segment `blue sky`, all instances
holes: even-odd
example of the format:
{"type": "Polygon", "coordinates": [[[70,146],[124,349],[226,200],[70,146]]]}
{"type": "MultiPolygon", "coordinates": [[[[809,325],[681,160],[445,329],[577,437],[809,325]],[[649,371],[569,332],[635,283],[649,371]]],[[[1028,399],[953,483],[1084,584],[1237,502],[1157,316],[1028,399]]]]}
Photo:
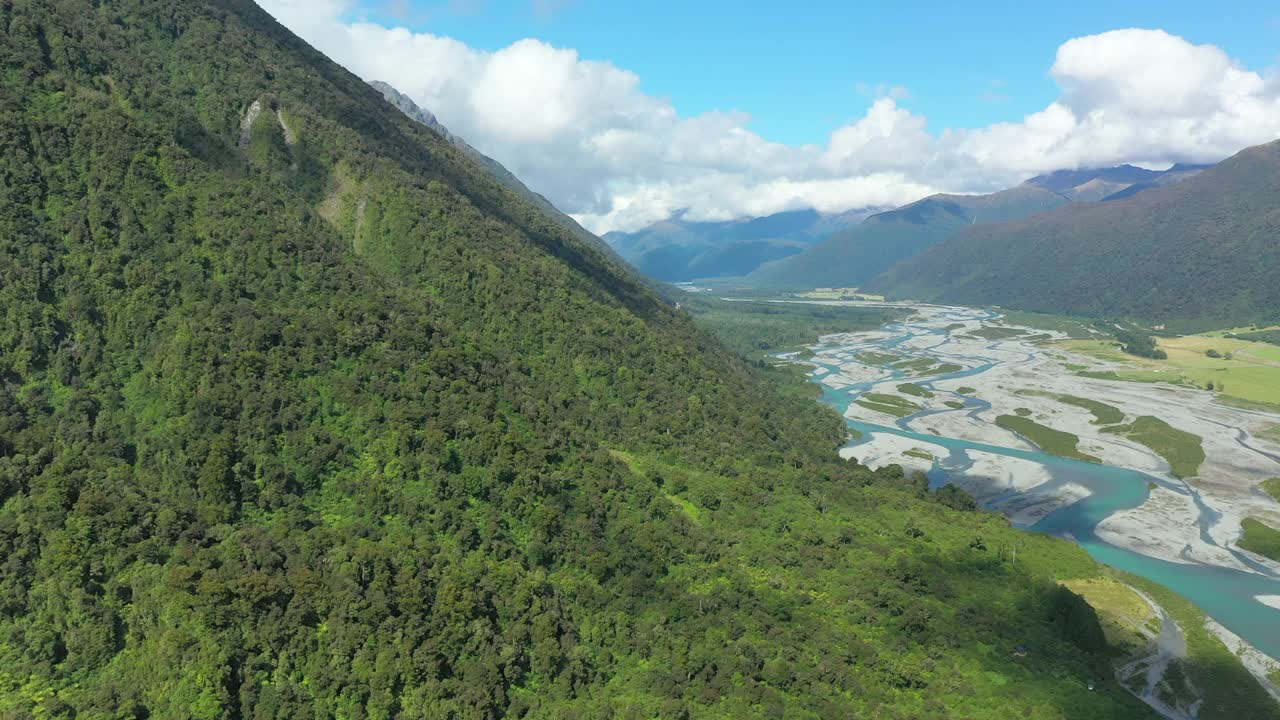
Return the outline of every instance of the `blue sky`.
{"type": "Polygon", "coordinates": [[[588,0],[256,0],[288,27],[360,77],[387,81],[595,232],[635,229],[684,209],[689,219],[726,219],[808,207],[825,212],[897,206],[936,192],[989,193],[1048,171],[1130,163],[1156,168],[1176,162],[1216,162],[1246,147],[1280,139],[1280,5],[1258,2],[1165,2],[983,3],[980,10],[942,2],[914,3],[905,11],[883,3],[623,3],[588,0]]]}
{"type": "Polygon", "coordinates": [[[822,143],[833,129],[865,114],[878,87],[902,86],[911,94],[902,104],[929,117],[931,127],[977,127],[1017,118],[1045,107],[1058,92],[1048,73],[1057,46],[1071,38],[1127,27],[1158,27],[1196,43],[1215,44],[1251,68],[1275,66],[1280,55],[1280,6],[1273,2],[1231,2],[1229,11],[1220,3],[1199,1],[1023,2],[918,2],[907,5],[883,2],[670,2],[603,2],[596,0],[477,0],[389,2],[373,0],[349,11],[348,18],[367,18],[458,39],[474,47],[495,51],[523,38],[538,38],[560,47],[576,48],[585,59],[605,60],[641,75],[644,92],[670,98],[681,114],[694,115],[713,110],[741,110],[753,116],[750,127],[768,138],[791,144],[822,143]]]}

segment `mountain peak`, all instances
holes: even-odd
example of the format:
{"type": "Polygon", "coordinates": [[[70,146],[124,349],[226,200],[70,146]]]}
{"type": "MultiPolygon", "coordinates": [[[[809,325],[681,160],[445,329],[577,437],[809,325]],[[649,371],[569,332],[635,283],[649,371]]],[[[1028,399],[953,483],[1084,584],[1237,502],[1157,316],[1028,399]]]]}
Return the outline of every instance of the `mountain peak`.
{"type": "Polygon", "coordinates": [[[1118,166],[1060,170],[1030,178],[1024,184],[1031,185],[1055,192],[1068,193],[1072,189],[1094,180],[1099,180],[1127,185],[1150,181],[1161,173],[1127,164],[1118,166]]]}
{"type": "Polygon", "coordinates": [[[369,85],[380,92],[386,100],[410,117],[435,131],[445,138],[457,144],[461,141],[439,122],[434,114],[418,105],[408,96],[402,93],[386,82],[379,80],[371,80],[369,85]]]}

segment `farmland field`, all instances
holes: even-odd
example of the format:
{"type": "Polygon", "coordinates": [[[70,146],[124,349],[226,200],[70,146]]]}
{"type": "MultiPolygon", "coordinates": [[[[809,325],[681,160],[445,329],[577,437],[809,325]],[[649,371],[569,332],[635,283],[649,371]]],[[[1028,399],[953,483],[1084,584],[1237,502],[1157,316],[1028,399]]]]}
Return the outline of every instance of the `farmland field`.
{"type": "Polygon", "coordinates": [[[1092,340],[1072,340],[1062,344],[1068,349],[1108,362],[1123,363],[1125,367],[1081,372],[1091,377],[1142,382],[1169,382],[1207,388],[1211,383],[1214,390],[1228,396],[1256,402],[1280,404],[1280,347],[1228,338],[1204,336],[1159,338],[1159,347],[1167,353],[1169,359],[1159,360],[1136,357],[1122,352],[1113,342],[1092,340]],[[1211,350],[1222,356],[1215,358],[1206,354],[1211,350]]]}

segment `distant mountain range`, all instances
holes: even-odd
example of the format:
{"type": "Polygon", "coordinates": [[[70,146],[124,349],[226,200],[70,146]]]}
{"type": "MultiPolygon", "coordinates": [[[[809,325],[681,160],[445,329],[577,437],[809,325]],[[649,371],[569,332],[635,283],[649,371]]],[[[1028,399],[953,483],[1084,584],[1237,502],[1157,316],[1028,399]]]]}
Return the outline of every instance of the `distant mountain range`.
{"type": "Polygon", "coordinates": [[[541,210],[565,231],[660,281],[674,282],[715,277],[743,277],[748,284],[771,288],[859,287],[893,297],[976,305],[990,304],[1044,312],[1123,317],[1188,329],[1280,320],[1280,165],[1280,142],[1250,148],[1215,166],[1180,164],[1159,172],[1130,165],[1057,171],[1035,177],[1013,188],[986,195],[934,195],[893,210],[860,209],[834,215],[799,209],[761,217],[715,222],[686,220],[683,212],[634,233],[612,232],[599,239],[531,190],[496,161],[482,154],[389,84],[374,81],[370,84],[405,114],[436,132],[499,182],[541,210]]]}
{"type": "Polygon", "coordinates": [[[1129,165],[1115,167],[1059,171],[1031,179],[1014,188],[986,195],[934,195],[897,209],[871,216],[861,224],[832,235],[829,239],[801,253],[760,267],[746,279],[750,284],[767,287],[859,286],[902,261],[921,253],[970,226],[998,223],[1034,215],[1070,203],[1106,200],[1183,180],[1202,170],[1203,166],[1177,165],[1165,171],[1152,171],[1129,165]]]}
{"type": "Polygon", "coordinates": [[[1127,164],[1111,168],[1058,171],[1030,179],[1024,183],[1058,193],[1073,201],[1106,201],[1125,198],[1151,188],[1179,182],[1213,165],[1176,164],[1165,171],[1148,170],[1127,164]]]}
{"type": "Polygon", "coordinates": [[[1029,185],[1022,186],[988,195],[935,195],[897,209],[871,216],[859,225],[835,234],[825,241],[795,256],[763,266],[746,279],[752,284],[769,287],[859,286],[901,260],[923,251],[966,227],[979,222],[996,222],[1047,210],[1070,201],[1058,193],[1029,185]]]}
{"type": "MultiPolygon", "coordinates": [[[[1209,169],[1181,166],[1129,186],[1150,185],[1133,194],[1114,193],[1110,202],[1066,204],[1052,211],[1015,221],[967,227],[926,252],[902,262],[869,283],[868,288],[899,297],[970,304],[993,304],[1039,311],[1099,316],[1122,316],[1182,328],[1229,326],[1280,319],[1280,148],[1280,141],[1247,149],[1209,169]]],[[[1036,179],[1051,186],[1057,174],[1036,179]]]]}
{"type": "Polygon", "coordinates": [[[880,208],[854,210],[837,214],[824,214],[814,210],[786,211],[762,217],[723,221],[687,221],[682,212],[635,232],[612,232],[603,236],[605,241],[642,272],[660,280],[675,282],[713,277],[733,277],[745,275],[766,262],[796,254],[839,231],[855,225],[880,208]]]}

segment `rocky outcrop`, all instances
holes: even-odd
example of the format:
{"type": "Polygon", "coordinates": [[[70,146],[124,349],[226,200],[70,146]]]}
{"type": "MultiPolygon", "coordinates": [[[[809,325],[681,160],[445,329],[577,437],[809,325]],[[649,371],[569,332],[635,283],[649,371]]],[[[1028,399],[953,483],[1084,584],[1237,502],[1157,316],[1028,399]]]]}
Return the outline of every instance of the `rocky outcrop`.
{"type": "Polygon", "coordinates": [[[262,104],[260,100],[254,100],[249,106],[244,113],[240,125],[240,133],[239,146],[244,149],[249,145],[252,135],[252,127],[262,110],[262,104]]]}

